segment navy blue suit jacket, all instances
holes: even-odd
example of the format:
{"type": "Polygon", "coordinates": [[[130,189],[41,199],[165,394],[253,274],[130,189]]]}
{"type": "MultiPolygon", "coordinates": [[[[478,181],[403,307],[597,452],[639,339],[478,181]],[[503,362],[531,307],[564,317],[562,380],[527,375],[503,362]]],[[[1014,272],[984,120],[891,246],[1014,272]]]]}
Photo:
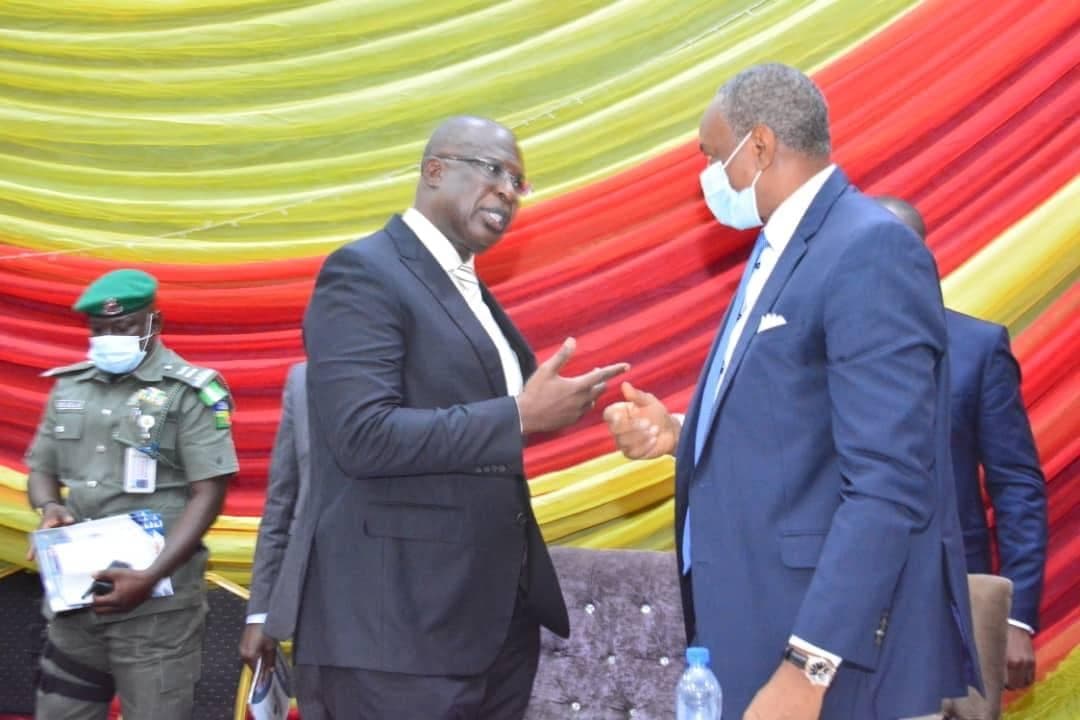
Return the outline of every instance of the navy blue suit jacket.
{"type": "Polygon", "coordinates": [[[738,341],[719,392],[705,447],[695,467],[693,443],[701,406],[701,381],[685,419],[676,464],[676,522],[680,568],[682,561],[681,527],[691,505],[692,574],[682,577],[688,637],[709,648],[724,693],[724,717],[740,718],[755,692],[771,677],[791,633],[844,658],[822,710],[824,720],[912,717],[938,711],[943,698],[966,695],[968,683],[980,687],[949,451],[948,374],[944,313],[935,263],[923,243],[891,214],[856,190],[837,169],[818,193],[763,288],[738,341]],[[782,315],[787,324],[756,332],[766,312],[782,315]]]}
{"type": "MultiPolygon", "coordinates": [[[[400,217],[394,217],[383,230],[332,252],[323,265],[304,319],[310,432],[311,489],[281,570],[300,585],[298,607],[271,607],[264,632],[275,638],[294,636],[298,663],[424,675],[474,675],[488,670],[504,642],[519,591],[536,620],[565,637],[569,631],[567,613],[555,572],[534,516],[523,471],[522,438],[515,400],[508,396],[498,350],[445,271],[400,217]]],[[[484,298],[528,377],[536,368],[533,352],[494,298],[482,287],[484,298]]]]}
{"type": "Polygon", "coordinates": [[[991,573],[991,541],[981,494],[979,468],[984,470],[986,488],[994,509],[1000,568],[999,573],[1013,581],[1012,617],[1036,629],[1043,584],[1047,537],[1046,485],[1020,391],[1020,368],[1010,350],[1008,333],[1005,327],[950,310],[946,314],[952,386],[952,453],[959,511],[964,534],[968,571],[974,573],[991,573]]]}

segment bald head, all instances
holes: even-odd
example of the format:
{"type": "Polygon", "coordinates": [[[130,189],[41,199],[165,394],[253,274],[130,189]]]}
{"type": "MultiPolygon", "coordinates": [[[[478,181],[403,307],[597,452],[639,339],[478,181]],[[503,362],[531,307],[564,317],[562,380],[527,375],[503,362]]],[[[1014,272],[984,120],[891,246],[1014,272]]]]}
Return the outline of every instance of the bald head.
{"type": "Polygon", "coordinates": [[[424,158],[441,154],[457,154],[478,152],[493,142],[504,141],[516,146],[516,139],[510,130],[496,121],[476,116],[454,116],[441,123],[432,134],[424,150],[424,158]]]}
{"type": "Polygon", "coordinates": [[[918,210],[911,204],[899,198],[891,196],[878,196],[876,200],[912,230],[925,242],[926,236],[926,229],[924,221],[918,210]]]}
{"type": "Polygon", "coordinates": [[[492,120],[473,116],[456,116],[443,121],[433,133],[425,147],[414,205],[450,242],[464,260],[493,246],[509,228],[519,206],[521,196],[528,192],[523,160],[514,135],[508,128],[492,120]]]}

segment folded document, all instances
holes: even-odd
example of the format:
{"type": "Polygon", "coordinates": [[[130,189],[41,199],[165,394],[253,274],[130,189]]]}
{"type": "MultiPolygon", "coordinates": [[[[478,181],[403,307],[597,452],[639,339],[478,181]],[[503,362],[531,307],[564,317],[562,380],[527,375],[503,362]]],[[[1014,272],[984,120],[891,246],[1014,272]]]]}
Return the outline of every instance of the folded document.
{"type": "Polygon", "coordinates": [[[291,690],[291,675],[288,663],[279,646],[276,650],[275,662],[272,668],[264,668],[261,656],[257,662],[248,700],[252,718],[256,720],[285,720],[289,714],[291,690]]]}
{"type": "MultiPolygon", "coordinates": [[[[164,528],[160,515],[147,509],[130,513],[53,528],[39,530],[32,533],[32,540],[49,608],[57,613],[89,606],[93,599],[89,589],[93,583],[93,574],[116,564],[125,564],[136,570],[146,569],[154,562],[164,546],[164,528]]],[[[155,585],[152,596],[159,597],[173,594],[171,579],[165,578],[155,585]]]]}

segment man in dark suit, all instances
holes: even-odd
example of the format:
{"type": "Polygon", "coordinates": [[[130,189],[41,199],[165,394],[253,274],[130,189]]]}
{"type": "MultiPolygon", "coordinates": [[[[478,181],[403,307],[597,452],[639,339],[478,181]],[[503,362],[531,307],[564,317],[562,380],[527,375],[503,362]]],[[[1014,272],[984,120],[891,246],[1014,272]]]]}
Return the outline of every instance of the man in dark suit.
{"type": "MultiPolygon", "coordinates": [[[[239,647],[241,658],[254,669],[257,659],[262,659],[264,668],[272,668],[275,661],[276,642],[262,632],[271,598],[277,592],[296,593],[296,584],[281,576],[279,571],[296,520],[306,503],[310,481],[308,422],[306,387],[306,363],[302,362],[290,367],[282,395],[282,412],[273,448],[263,514],[260,524],[254,559],[246,623],[239,647]]],[[[294,683],[303,716],[307,720],[319,720],[325,716],[319,698],[305,692],[306,688],[300,683],[294,683]]]]}
{"type": "Polygon", "coordinates": [[[765,224],[682,423],[653,396],[624,384],[625,402],[606,408],[605,415],[620,447],[630,458],[676,454],[676,537],[688,639],[709,648],[724,694],[724,718],[866,720],[914,717],[938,711],[943,698],[965,695],[969,683],[979,686],[960,531],[949,469],[948,385],[943,307],[933,258],[915,236],[877,203],[861,194],[832,163],[826,102],[813,82],[795,68],[769,63],[744,70],[724,84],[702,119],[698,137],[708,165],[701,177],[706,202],[720,222],[741,230],[765,224]]]}
{"type": "Polygon", "coordinates": [[[281,574],[300,583],[298,604],[285,592],[271,598],[265,633],[277,639],[294,634],[298,678],[319,690],[331,718],[519,718],[525,713],[538,660],[540,624],[565,637],[570,629],[557,577],[533,514],[523,470],[524,436],[570,425],[592,406],[608,379],[627,369],[622,363],[570,378],[558,374],[575,347],[572,340],[539,367],[524,338],[475,274],[474,256],[495,244],[507,230],[528,187],[520,151],[510,130],[490,120],[461,116],[442,123],[424,149],[414,207],[390,220],[383,230],[332,252],[323,265],[304,321],[311,444],[311,493],[287,552],[281,574]]]}
{"type": "MultiPolygon", "coordinates": [[[[963,529],[968,573],[988,573],[992,571],[990,539],[978,470],[983,469],[986,492],[994,508],[995,528],[1001,575],[1014,583],[1006,652],[1006,687],[1019,690],[1035,681],[1035,656],[1031,638],[1037,629],[1046,558],[1047,515],[1045,482],[1020,389],[1020,367],[1010,350],[1008,330],[1004,327],[947,308],[946,313],[951,385],[951,449],[961,524],[963,529]]],[[[878,201],[925,240],[926,225],[916,207],[896,197],[879,197],[878,201]]]]}

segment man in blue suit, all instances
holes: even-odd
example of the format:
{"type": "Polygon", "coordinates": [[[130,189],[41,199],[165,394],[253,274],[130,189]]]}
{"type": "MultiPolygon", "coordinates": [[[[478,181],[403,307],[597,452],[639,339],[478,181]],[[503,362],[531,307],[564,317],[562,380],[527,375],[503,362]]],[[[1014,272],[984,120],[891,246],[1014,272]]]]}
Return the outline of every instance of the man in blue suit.
{"type": "Polygon", "coordinates": [[[671,415],[655,397],[624,384],[625,401],[604,411],[618,446],[632,459],[674,453],[676,460],[676,540],[688,640],[709,648],[724,694],[724,718],[862,720],[908,718],[938,711],[943,698],[966,695],[968,683],[980,687],[949,451],[948,378],[944,313],[934,259],[917,237],[877,203],[861,194],[831,162],[827,107],[816,85],[795,68],[771,63],[746,69],[724,84],[700,121],[700,146],[709,164],[700,177],[706,202],[719,221],[740,230],[765,225],[715,342],[684,420],[671,415]]]}
{"type": "MultiPolygon", "coordinates": [[[[1021,689],[1034,682],[1036,660],[1031,639],[1038,626],[1038,613],[1042,592],[1046,556],[1047,522],[1045,482],[1020,389],[1020,367],[1010,349],[1007,328],[947,308],[946,319],[950,364],[953,468],[969,573],[992,572],[990,537],[979,479],[980,465],[985,475],[985,488],[994,509],[996,535],[1001,575],[1013,582],[1013,595],[1006,653],[1006,688],[1021,689]]],[[[877,200],[925,240],[925,223],[915,207],[896,197],[881,197],[877,200]]]]}

